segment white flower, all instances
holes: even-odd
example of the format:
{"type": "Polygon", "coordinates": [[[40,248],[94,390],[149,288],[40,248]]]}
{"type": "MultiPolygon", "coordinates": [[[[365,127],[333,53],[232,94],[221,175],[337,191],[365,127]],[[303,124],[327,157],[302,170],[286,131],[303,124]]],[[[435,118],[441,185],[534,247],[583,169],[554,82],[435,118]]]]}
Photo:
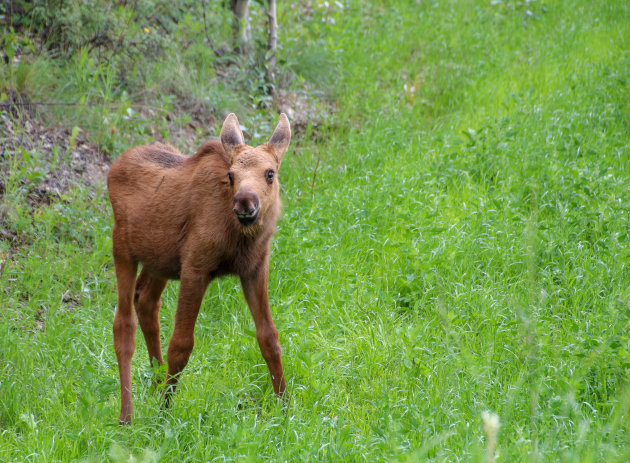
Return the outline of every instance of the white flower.
{"type": "Polygon", "coordinates": [[[498,415],[485,410],[481,416],[482,418],[484,431],[487,439],[487,445],[486,454],[488,463],[495,463],[495,452],[497,444],[497,437],[500,426],[500,423],[498,415]]]}

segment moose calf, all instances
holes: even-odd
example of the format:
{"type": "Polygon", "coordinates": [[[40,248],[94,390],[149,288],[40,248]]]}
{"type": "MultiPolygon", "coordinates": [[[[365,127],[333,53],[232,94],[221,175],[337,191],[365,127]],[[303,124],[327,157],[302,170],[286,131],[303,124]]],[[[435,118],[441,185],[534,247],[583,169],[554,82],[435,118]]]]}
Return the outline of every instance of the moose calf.
{"type": "Polygon", "coordinates": [[[277,171],[290,143],[291,133],[288,118],[282,113],[276,128],[268,142],[255,148],[246,145],[236,115],[230,114],[223,123],[219,139],[205,142],[194,156],[186,157],[170,146],[159,144],[134,147],[128,150],[113,163],[108,175],[108,191],[114,214],[113,251],[118,292],[118,304],[113,326],[114,344],[118,362],[121,386],[120,424],[130,423],[132,413],[131,362],[135,347],[136,319],[133,312],[133,305],[146,342],[150,361],[163,365],[160,338],[159,311],[162,293],[169,279],[181,280],[174,329],[167,351],[168,368],[164,400],[167,407],[178,380],[178,375],[186,365],[194,345],[194,326],[206,288],[213,279],[228,274],[238,275],[255,324],[258,343],[269,369],[275,394],[283,395],[286,387],[281,359],[281,349],[269,307],[267,290],[270,246],[281,208],[277,171]],[[138,264],[143,266],[136,280],[138,264]]]}

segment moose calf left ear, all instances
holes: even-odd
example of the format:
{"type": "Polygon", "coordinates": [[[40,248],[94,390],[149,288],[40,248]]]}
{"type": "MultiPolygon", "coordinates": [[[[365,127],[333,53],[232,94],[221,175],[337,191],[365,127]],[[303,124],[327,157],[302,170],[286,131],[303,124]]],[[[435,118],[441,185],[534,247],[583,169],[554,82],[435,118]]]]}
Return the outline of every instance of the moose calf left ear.
{"type": "Polygon", "coordinates": [[[279,117],[279,121],[276,128],[268,141],[267,145],[272,151],[278,160],[281,161],[287,151],[291,138],[291,132],[289,120],[283,112],[279,117]]]}

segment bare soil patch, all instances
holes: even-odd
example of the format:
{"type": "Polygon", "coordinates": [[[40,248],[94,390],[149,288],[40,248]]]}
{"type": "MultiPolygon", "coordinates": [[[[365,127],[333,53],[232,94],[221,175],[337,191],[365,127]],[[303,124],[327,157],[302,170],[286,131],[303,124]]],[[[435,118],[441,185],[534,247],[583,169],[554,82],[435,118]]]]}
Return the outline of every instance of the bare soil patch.
{"type": "Polygon", "coordinates": [[[74,137],[70,129],[55,127],[46,127],[34,117],[25,112],[20,113],[0,111],[0,241],[8,242],[11,249],[23,244],[11,223],[10,212],[11,208],[7,201],[9,196],[23,200],[28,207],[31,214],[38,208],[62,200],[72,187],[77,185],[94,191],[99,184],[103,185],[111,161],[99,151],[96,146],[85,139],[79,131],[74,137]]]}
{"type": "Polygon", "coordinates": [[[74,139],[70,129],[45,127],[34,119],[23,117],[18,120],[4,112],[0,116],[0,197],[5,194],[9,184],[26,190],[26,198],[30,205],[37,207],[42,204],[49,204],[54,200],[58,200],[74,185],[80,184],[92,189],[100,182],[104,182],[111,161],[99,151],[95,145],[84,139],[80,132],[74,139]]]}

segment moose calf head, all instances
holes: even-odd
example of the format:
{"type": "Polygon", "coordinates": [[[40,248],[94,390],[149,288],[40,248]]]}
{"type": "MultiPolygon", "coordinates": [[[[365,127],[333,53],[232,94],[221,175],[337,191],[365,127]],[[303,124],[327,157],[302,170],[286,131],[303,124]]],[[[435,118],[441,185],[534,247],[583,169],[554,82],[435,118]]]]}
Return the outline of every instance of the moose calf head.
{"type": "Polygon", "coordinates": [[[254,148],[245,144],[243,135],[236,116],[231,113],[223,123],[220,138],[223,147],[230,160],[231,166],[227,176],[234,193],[233,200],[233,210],[239,222],[246,227],[253,225],[268,212],[269,208],[276,206],[279,189],[277,174],[281,161],[285,154],[290,143],[291,135],[289,122],[285,114],[281,115],[277,126],[270,139],[267,143],[254,148]]]}

